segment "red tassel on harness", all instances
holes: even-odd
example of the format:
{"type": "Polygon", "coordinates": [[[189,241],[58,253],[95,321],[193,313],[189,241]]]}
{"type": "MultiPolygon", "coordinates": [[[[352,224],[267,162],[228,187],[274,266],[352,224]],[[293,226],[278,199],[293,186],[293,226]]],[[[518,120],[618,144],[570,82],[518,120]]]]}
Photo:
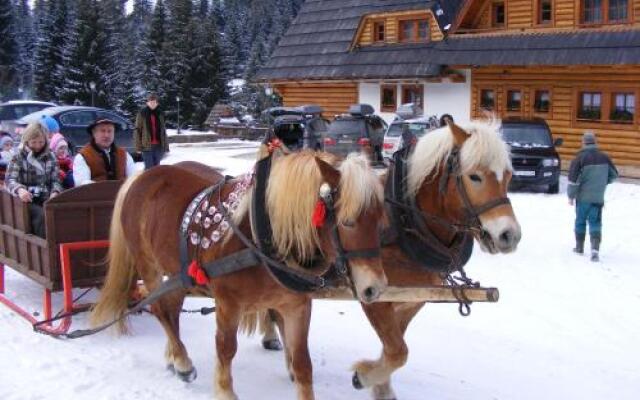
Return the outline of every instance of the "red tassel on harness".
{"type": "Polygon", "coordinates": [[[324,224],[326,216],[326,208],[325,204],[322,200],[318,200],[315,207],[314,211],[312,215],[312,222],[313,226],[317,228],[321,228],[324,224]]]}
{"type": "Polygon", "coordinates": [[[209,283],[209,279],[205,271],[201,267],[199,263],[194,259],[190,265],[189,265],[187,273],[199,285],[206,285],[209,283]]]}
{"type": "Polygon", "coordinates": [[[282,143],[278,138],[274,138],[267,144],[269,153],[273,153],[276,149],[282,147],[282,143]]]}

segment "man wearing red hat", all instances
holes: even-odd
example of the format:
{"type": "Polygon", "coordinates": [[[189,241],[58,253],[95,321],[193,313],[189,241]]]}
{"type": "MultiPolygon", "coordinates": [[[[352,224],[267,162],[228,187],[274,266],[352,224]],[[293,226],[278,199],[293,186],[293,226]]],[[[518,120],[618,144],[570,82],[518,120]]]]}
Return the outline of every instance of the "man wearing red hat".
{"type": "Polygon", "coordinates": [[[109,180],[122,180],[134,173],[135,170],[133,158],[122,148],[117,146],[114,142],[116,123],[106,118],[100,118],[93,123],[88,127],[88,131],[91,136],[91,141],[81,149],[74,159],[73,169],[74,171],[74,178],[76,186],[94,182],[109,180]]]}

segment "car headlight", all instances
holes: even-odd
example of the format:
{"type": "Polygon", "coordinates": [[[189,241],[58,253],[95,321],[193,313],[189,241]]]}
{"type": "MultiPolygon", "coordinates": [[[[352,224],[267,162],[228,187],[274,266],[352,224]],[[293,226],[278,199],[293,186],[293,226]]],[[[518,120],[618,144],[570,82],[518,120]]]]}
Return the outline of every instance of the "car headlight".
{"type": "Polygon", "coordinates": [[[545,158],[547,159],[543,159],[542,164],[545,167],[555,167],[559,165],[559,159],[555,158],[545,158]]]}

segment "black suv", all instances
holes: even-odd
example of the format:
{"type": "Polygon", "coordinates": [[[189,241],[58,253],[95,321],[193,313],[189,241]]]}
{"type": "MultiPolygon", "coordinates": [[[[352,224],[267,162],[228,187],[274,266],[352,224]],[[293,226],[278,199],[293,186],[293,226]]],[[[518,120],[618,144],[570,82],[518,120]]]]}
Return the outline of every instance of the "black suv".
{"type": "Polygon", "coordinates": [[[502,134],[504,139],[511,147],[513,171],[512,185],[547,185],[547,193],[559,193],[559,179],[561,167],[561,161],[555,147],[562,145],[563,141],[561,137],[554,141],[548,125],[543,119],[523,120],[507,119],[502,122],[502,134]]]}
{"type": "Polygon", "coordinates": [[[270,108],[262,112],[261,119],[273,130],[273,134],[277,137],[291,150],[295,151],[303,149],[307,149],[318,150],[322,149],[322,139],[329,127],[329,122],[322,117],[323,110],[320,106],[314,105],[305,105],[298,107],[276,107],[270,108]]]}
{"type": "Polygon", "coordinates": [[[330,126],[328,132],[324,138],[324,151],[344,156],[351,152],[355,152],[364,151],[370,155],[373,163],[381,163],[383,160],[382,151],[384,139],[384,135],[387,128],[386,122],[380,117],[374,114],[374,110],[372,106],[365,104],[351,105],[349,114],[337,116],[330,126]]]}

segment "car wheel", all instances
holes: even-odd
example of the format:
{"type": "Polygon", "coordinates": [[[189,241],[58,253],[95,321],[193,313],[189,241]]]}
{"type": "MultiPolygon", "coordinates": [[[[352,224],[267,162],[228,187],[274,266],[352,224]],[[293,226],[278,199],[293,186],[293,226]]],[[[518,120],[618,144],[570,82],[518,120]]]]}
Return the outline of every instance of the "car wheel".
{"type": "Polygon", "coordinates": [[[557,182],[548,186],[547,193],[551,194],[555,194],[559,193],[559,183],[557,182]]]}

